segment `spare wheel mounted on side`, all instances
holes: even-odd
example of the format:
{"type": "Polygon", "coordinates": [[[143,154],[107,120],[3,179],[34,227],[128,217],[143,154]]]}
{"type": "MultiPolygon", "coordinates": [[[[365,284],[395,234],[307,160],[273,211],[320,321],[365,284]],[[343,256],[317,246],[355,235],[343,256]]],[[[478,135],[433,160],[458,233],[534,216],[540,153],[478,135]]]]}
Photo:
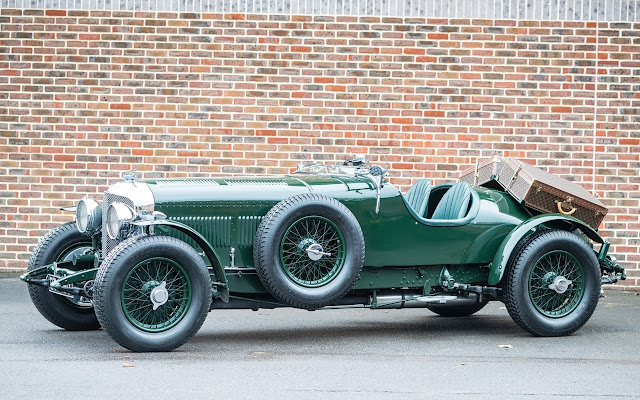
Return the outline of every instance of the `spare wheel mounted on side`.
{"type": "Polygon", "coordinates": [[[364,240],[362,231],[356,218],[342,203],[324,195],[311,193],[293,196],[282,201],[273,207],[262,221],[257,231],[254,243],[254,260],[258,275],[264,286],[280,301],[297,308],[314,309],[331,304],[345,295],[358,279],[364,262],[364,240]]]}

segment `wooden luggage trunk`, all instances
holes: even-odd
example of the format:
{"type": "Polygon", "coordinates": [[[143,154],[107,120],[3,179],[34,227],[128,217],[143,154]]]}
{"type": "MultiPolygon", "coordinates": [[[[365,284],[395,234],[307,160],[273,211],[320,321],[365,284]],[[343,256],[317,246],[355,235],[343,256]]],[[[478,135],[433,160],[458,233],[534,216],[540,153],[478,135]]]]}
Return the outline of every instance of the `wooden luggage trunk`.
{"type": "Polygon", "coordinates": [[[461,172],[459,179],[468,183],[472,186],[483,186],[498,189],[502,189],[502,188],[498,181],[498,174],[504,165],[505,159],[501,157],[495,156],[494,157],[481,159],[477,159],[475,165],[461,172]]]}
{"type": "Polygon", "coordinates": [[[498,175],[498,181],[508,192],[518,200],[530,207],[546,213],[559,213],[572,216],[583,221],[595,229],[600,225],[608,210],[602,203],[581,186],[522,162],[512,159],[506,159],[498,175]]]}
{"type": "Polygon", "coordinates": [[[460,176],[460,180],[468,183],[473,186],[481,186],[499,189],[504,189],[519,201],[529,207],[545,213],[560,213],[566,215],[571,215],[583,221],[595,229],[600,225],[608,210],[604,205],[581,186],[527,164],[514,159],[495,156],[495,157],[477,160],[475,165],[463,171],[460,176]]]}

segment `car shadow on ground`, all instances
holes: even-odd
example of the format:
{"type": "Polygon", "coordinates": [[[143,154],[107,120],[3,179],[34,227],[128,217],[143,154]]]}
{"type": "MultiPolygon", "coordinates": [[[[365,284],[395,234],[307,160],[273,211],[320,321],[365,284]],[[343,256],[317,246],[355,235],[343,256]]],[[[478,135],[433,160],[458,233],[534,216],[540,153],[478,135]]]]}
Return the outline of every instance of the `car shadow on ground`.
{"type": "MultiPolygon", "coordinates": [[[[296,326],[283,327],[282,322],[274,326],[263,326],[257,319],[255,325],[251,324],[250,318],[244,319],[243,326],[238,328],[210,325],[204,327],[186,344],[170,353],[174,357],[204,351],[226,352],[249,351],[273,346],[280,349],[284,345],[293,351],[313,347],[321,352],[325,349],[333,351],[337,343],[341,346],[358,346],[363,343],[392,344],[400,342],[410,342],[419,339],[420,343],[448,345],[457,342],[507,342],[516,339],[538,339],[518,327],[508,316],[484,315],[476,315],[468,317],[446,318],[430,314],[418,317],[414,316],[404,321],[367,320],[362,322],[356,319],[348,320],[315,322],[312,326],[296,326]]],[[[56,341],[61,347],[72,346],[78,351],[93,353],[117,353],[130,352],[112,341],[104,331],[72,332],[56,329],[41,330],[44,341],[56,341]]],[[[592,334],[596,335],[604,328],[594,321],[572,335],[580,336],[592,334]]]]}
{"type": "Polygon", "coordinates": [[[193,338],[190,343],[215,341],[219,344],[227,343],[232,344],[241,343],[245,344],[271,342],[286,342],[294,345],[312,343],[317,345],[321,341],[331,342],[337,339],[347,340],[352,339],[381,340],[398,340],[418,337],[431,338],[454,337],[458,340],[465,337],[497,337],[529,335],[523,331],[506,315],[502,317],[477,315],[468,317],[450,318],[445,318],[433,315],[425,315],[424,317],[414,318],[403,321],[360,321],[356,320],[333,323],[329,326],[292,327],[284,328],[262,328],[238,330],[219,329],[202,331],[193,338]]]}

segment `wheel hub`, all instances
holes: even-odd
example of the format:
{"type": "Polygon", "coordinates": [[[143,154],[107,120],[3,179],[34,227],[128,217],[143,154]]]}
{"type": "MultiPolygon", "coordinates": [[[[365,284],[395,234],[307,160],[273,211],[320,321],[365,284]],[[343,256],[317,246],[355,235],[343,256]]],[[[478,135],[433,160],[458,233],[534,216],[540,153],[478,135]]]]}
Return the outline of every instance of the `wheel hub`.
{"type": "Polygon", "coordinates": [[[305,239],[300,240],[298,244],[297,245],[297,252],[299,256],[303,256],[307,253],[307,249],[318,243],[314,240],[309,238],[305,238],[305,239]]]}
{"type": "Polygon", "coordinates": [[[565,293],[573,282],[572,281],[567,279],[563,276],[557,276],[553,281],[548,287],[556,292],[560,294],[565,293]]]}
{"type": "Polygon", "coordinates": [[[331,256],[331,253],[327,253],[323,251],[323,249],[321,245],[317,243],[314,243],[307,248],[306,251],[309,258],[314,261],[320,260],[323,256],[331,256]]]}
{"type": "Polygon", "coordinates": [[[150,298],[153,305],[153,311],[157,310],[160,306],[164,305],[168,300],[168,292],[166,288],[166,281],[163,281],[162,283],[153,289],[150,294],[150,298]]]}
{"type": "Polygon", "coordinates": [[[298,245],[298,253],[302,256],[306,254],[308,258],[314,261],[318,261],[324,256],[331,256],[331,253],[324,252],[323,247],[313,239],[307,238],[308,239],[301,240],[298,245]]]}
{"type": "Polygon", "coordinates": [[[328,219],[320,216],[308,216],[300,219],[292,224],[287,230],[280,241],[280,259],[282,268],[287,277],[294,283],[301,286],[310,288],[323,286],[337,277],[345,262],[346,256],[344,239],[338,227],[328,219]]]}

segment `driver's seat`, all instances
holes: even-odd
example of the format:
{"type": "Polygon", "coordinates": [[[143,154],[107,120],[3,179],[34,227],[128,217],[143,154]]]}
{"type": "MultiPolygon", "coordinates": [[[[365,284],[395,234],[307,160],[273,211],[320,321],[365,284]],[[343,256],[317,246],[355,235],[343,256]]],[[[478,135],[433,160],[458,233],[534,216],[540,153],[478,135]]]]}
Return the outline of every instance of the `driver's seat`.
{"type": "Polygon", "coordinates": [[[471,198],[471,189],[468,183],[463,181],[464,182],[459,182],[450,187],[441,199],[433,213],[431,219],[440,220],[452,220],[464,218],[467,215],[471,198]]]}
{"type": "Polygon", "coordinates": [[[421,179],[411,186],[405,196],[406,202],[411,208],[419,217],[424,218],[426,215],[428,203],[429,195],[431,191],[431,183],[429,179],[421,179]]]}

